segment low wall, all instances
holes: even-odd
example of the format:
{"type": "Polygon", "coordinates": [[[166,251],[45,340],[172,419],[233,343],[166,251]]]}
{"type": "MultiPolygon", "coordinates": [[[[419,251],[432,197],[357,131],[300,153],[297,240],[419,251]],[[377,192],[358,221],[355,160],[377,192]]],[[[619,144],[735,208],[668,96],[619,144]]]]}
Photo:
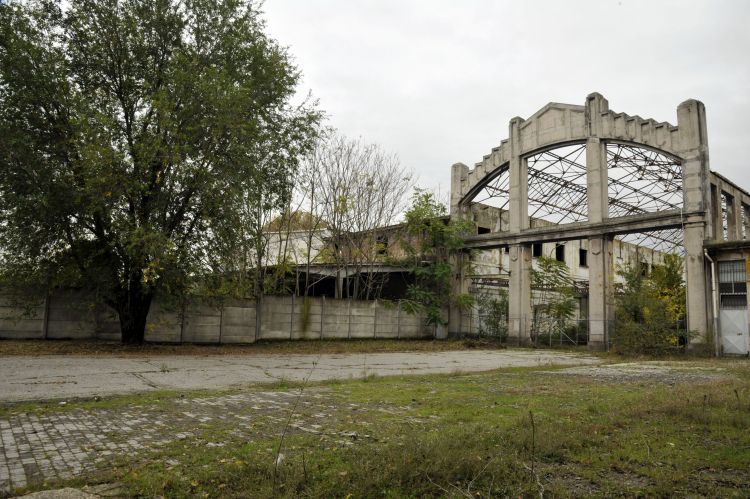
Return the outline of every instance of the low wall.
{"type": "MultiPolygon", "coordinates": [[[[263,339],[398,338],[417,338],[434,336],[432,328],[425,325],[422,316],[408,314],[396,305],[387,305],[374,301],[338,300],[315,297],[306,299],[292,296],[265,296],[258,307],[255,301],[243,300],[229,300],[219,304],[191,302],[182,306],[153,302],[148,317],[145,336],[147,342],[234,343],[250,343],[263,339]]],[[[92,338],[112,340],[120,340],[119,321],[116,314],[108,308],[92,302],[76,291],[59,291],[43,299],[19,305],[10,295],[0,293],[0,339],[77,339],[92,338]]]]}

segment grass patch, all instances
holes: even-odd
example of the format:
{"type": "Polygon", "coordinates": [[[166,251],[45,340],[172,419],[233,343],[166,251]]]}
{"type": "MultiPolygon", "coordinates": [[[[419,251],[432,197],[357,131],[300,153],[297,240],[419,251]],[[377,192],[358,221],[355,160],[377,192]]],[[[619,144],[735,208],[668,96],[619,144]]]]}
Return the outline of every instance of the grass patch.
{"type": "MultiPolygon", "coordinates": [[[[275,466],[278,442],[284,423],[261,424],[249,438],[236,438],[231,424],[193,427],[195,438],[175,441],[151,453],[121,460],[111,469],[69,483],[118,482],[124,495],[154,497],[424,497],[553,496],[674,496],[743,497],[750,484],[750,367],[747,362],[705,361],[697,366],[722,369],[725,377],[697,382],[670,384],[656,380],[625,382],[546,372],[552,369],[510,369],[480,374],[395,377],[324,383],[332,411],[319,435],[290,430],[286,436],[281,459],[275,466]],[[205,447],[206,440],[227,442],[223,447],[205,447]]],[[[304,420],[314,408],[301,403],[294,419],[304,420]]],[[[162,398],[163,410],[170,410],[170,399],[162,398]]],[[[305,388],[303,399],[314,387],[305,388]]],[[[285,421],[288,413],[276,414],[285,421]]]]}

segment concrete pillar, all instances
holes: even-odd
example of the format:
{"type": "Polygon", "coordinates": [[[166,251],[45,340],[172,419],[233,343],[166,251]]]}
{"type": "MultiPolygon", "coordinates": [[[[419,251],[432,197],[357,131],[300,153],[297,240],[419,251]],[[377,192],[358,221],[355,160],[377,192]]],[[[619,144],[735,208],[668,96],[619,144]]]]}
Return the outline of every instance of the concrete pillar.
{"type": "Polygon", "coordinates": [[[459,203],[464,193],[463,190],[463,181],[466,180],[469,172],[469,167],[462,163],[457,163],[452,165],[451,174],[450,206],[450,214],[453,216],[458,215],[460,211],[459,203]]]}
{"type": "Polygon", "coordinates": [[[532,319],[531,284],[531,247],[527,245],[511,245],[509,249],[510,263],[509,292],[509,312],[508,316],[509,338],[509,343],[525,343],[529,341],[529,335],[532,319]]]}
{"type": "MultiPolygon", "coordinates": [[[[612,310],[613,288],[612,239],[608,237],[589,238],[588,270],[589,278],[589,297],[588,302],[589,338],[588,345],[590,349],[603,350],[608,346],[609,323],[613,317],[612,310]]],[[[588,137],[586,145],[587,187],[588,221],[597,224],[608,218],[609,214],[608,179],[608,171],[606,157],[606,144],[599,139],[602,134],[602,115],[608,111],[608,101],[598,93],[592,93],[587,97],[585,113],[588,137]]]]}
{"type": "Polygon", "coordinates": [[[608,218],[608,172],[606,158],[606,145],[596,137],[591,137],[587,139],[586,148],[587,186],[588,221],[592,223],[602,222],[603,220],[608,218]]]}
{"type": "Polygon", "coordinates": [[[722,200],[723,194],[721,190],[721,183],[717,185],[709,185],[710,194],[709,203],[710,209],[706,210],[711,214],[707,216],[706,234],[711,239],[717,241],[721,241],[724,239],[723,232],[723,223],[722,200]]]}
{"type": "Polygon", "coordinates": [[[728,222],[728,240],[737,241],[742,239],[742,214],[741,197],[736,194],[740,194],[733,191],[731,198],[727,198],[728,222]]]}
{"type": "Polygon", "coordinates": [[[609,338],[610,322],[613,317],[613,296],[614,272],[612,263],[613,255],[613,241],[610,237],[589,238],[589,252],[588,256],[589,274],[589,292],[588,305],[589,335],[588,348],[596,350],[603,350],[607,348],[609,338]]]}
{"type": "Polygon", "coordinates": [[[517,116],[510,121],[509,130],[509,141],[511,149],[511,155],[509,163],[509,233],[517,233],[529,227],[528,200],[528,168],[526,159],[520,156],[520,136],[519,125],[525,121],[517,116]]]}
{"type": "MultiPolygon", "coordinates": [[[[512,245],[509,249],[510,258],[509,299],[509,341],[524,343],[528,341],[531,322],[531,247],[524,245],[512,245]]],[[[519,233],[529,227],[528,202],[528,168],[526,159],[520,156],[520,125],[524,120],[517,117],[511,120],[509,126],[509,142],[511,150],[509,165],[509,232],[514,233],[519,233]]]]}
{"type": "Polygon", "coordinates": [[[709,161],[705,108],[701,102],[694,100],[688,100],[679,105],[677,112],[683,175],[683,211],[687,214],[696,213],[696,215],[689,215],[684,227],[685,263],[687,294],[687,325],[689,330],[695,333],[691,342],[701,342],[705,340],[710,320],[706,281],[706,269],[703,251],[703,245],[706,234],[710,227],[712,218],[710,198],[709,161]]]}

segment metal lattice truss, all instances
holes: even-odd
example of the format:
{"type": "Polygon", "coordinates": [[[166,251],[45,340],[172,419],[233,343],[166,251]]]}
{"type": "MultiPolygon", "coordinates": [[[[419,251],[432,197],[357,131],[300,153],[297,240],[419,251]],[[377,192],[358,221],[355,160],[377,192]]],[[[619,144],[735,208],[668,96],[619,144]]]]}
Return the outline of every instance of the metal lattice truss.
{"type": "MultiPolygon", "coordinates": [[[[608,173],[609,214],[610,218],[680,209],[682,205],[682,175],[679,161],[662,153],[641,147],[617,143],[607,143],[606,150],[608,173]]],[[[586,144],[577,144],[542,152],[527,158],[528,172],[528,208],[533,226],[552,224],[561,224],[586,221],[588,217],[586,163],[586,144]]],[[[620,236],[618,238],[629,243],[647,247],[666,252],[681,251],[682,241],[681,228],[620,236]]],[[[472,201],[507,210],[509,203],[509,172],[507,167],[490,180],[472,201]]]]}

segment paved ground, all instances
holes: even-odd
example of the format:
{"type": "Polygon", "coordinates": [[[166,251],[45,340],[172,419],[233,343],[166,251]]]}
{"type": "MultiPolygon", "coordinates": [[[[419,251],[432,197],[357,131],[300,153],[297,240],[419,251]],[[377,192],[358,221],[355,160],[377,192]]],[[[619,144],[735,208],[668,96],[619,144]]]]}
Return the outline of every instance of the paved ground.
{"type": "MultiPolygon", "coordinates": [[[[146,358],[53,356],[0,358],[0,402],[66,398],[150,391],[156,389],[185,389],[220,388],[281,380],[320,380],[381,375],[442,373],[480,371],[512,366],[593,365],[601,361],[595,357],[554,351],[506,350],[496,351],[414,352],[410,353],[297,355],[173,357],[146,358]]],[[[220,423],[222,427],[233,429],[232,438],[252,439],[264,434],[276,434],[286,421],[290,405],[295,402],[298,392],[249,391],[236,394],[206,397],[186,397],[176,402],[185,410],[165,412],[158,406],[129,406],[124,409],[85,410],[77,409],[40,415],[17,411],[0,418],[0,498],[30,483],[68,478],[112,463],[117,456],[143,454],[177,439],[196,439],[195,430],[206,424],[220,423]]],[[[310,388],[304,392],[292,425],[295,430],[316,433],[333,441],[346,443],[349,434],[325,433],[325,421],[340,410],[325,388],[310,388]]],[[[207,442],[200,445],[223,446],[223,441],[207,442]]]]}
{"type": "Polygon", "coordinates": [[[359,378],[375,374],[379,376],[482,371],[514,366],[585,365],[600,363],[598,358],[585,355],[554,351],[512,349],[508,350],[493,350],[359,354],[196,356],[167,356],[136,358],[131,357],[33,356],[0,357],[0,402],[7,402],[99,396],[150,391],[156,389],[216,389],[286,380],[291,381],[303,381],[308,375],[312,381],[335,379],[359,378]]]}

